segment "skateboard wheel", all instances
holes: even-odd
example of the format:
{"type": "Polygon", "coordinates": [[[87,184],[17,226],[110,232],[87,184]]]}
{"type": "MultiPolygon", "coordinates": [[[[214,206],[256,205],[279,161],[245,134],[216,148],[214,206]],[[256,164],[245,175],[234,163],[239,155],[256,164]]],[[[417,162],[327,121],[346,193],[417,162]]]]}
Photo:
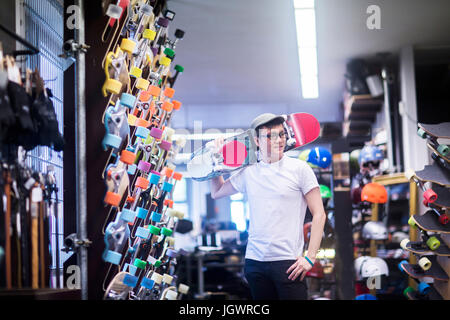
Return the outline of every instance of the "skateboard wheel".
{"type": "MultiPolygon", "coordinates": [[[[146,120],[141,118],[137,118],[135,122],[135,126],[138,127],[148,128],[150,126],[150,122],[146,120]]],[[[149,130],[145,137],[146,138],[148,136],[149,132],[149,130]]]]}
{"type": "Polygon", "coordinates": [[[133,95],[125,93],[122,93],[121,97],[120,98],[120,103],[125,106],[131,109],[134,105],[136,99],[133,95]]]}
{"type": "Polygon", "coordinates": [[[122,220],[128,223],[130,223],[134,222],[136,215],[137,214],[133,211],[129,209],[123,209],[120,214],[120,220],[122,220]]]}
{"type": "Polygon", "coordinates": [[[161,233],[162,235],[170,237],[172,235],[173,231],[170,229],[164,227],[161,229],[161,233]]]}
{"type": "Polygon", "coordinates": [[[161,139],[163,132],[161,129],[156,128],[152,128],[150,131],[150,136],[158,140],[161,139]]]}
{"type": "Polygon", "coordinates": [[[138,88],[140,90],[145,90],[143,91],[147,90],[150,84],[148,80],[142,78],[138,78],[136,82],[136,88],[138,88]]]}
{"type": "Polygon", "coordinates": [[[175,55],[175,51],[174,50],[170,48],[166,48],[164,51],[164,54],[168,57],[172,59],[173,59],[174,55],[175,55]]]}
{"type": "Polygon", "coordinates": [[[154,288],[155,282],[155,281],[148,278],[144,277],[141,282],[140,286],[148,290],[152,290],[154,288]]]}
{"type": "Polygon", "coordinates": [[[419,263],[418,261],[420,267],[425,271],[429,270],[430,269],[432,264],[430,260],[426,257],[422,257],[419,261],[419,263]]]}
{"type": "Polygon", "coordinates": [[[179,284],[178,288],[178,292],[182,294],[187,294],[189,290],[189,286],[188,286],[184,284],[179,284]]]}
{"type": "Polygon", "coordinates": [[[144,208],[140,207],[137,207],[136,212],[136,217],[142,219],[146,219],[146,218],[148,214],[148,210],[144,208]]]}
{"type": "Polygon", "coordinates": [[[425,139],[427,134],[426,133],[422,128],[418,128],[417,132],[418,136],[425,139]]]}
{"type": "Polygon", "coordinates": [[[427,283],[423,282],[420,282],[418,286],[418,290],[420,294],[425,295],[429,292],[430,288],[430,287],[427,283]]]}
{"type": "Polygon", "coordinates": [[[104,259],[106,263],[107,262],[115,265],[119,265],[122,257],[122,254],[119,253],[114,251],[108,250],[106,254],[104,259]]]}
{"type": "Polygon", "coordinates": [[[130,165],[134,163],[136,155],[134,153],[127,150],[123,150],[121,153],[120,157],[120,161],[128,165],[130,165]]]}
{"type": "Polygon", "coordinates": [[[167,28],[169,23],[169,20],[165,18],[160,18],[157,20],[157,24],[162,27],[165,28],[167,28]]]}
{"type": "Polygon", "coordinates": [[[152,173],[151,177],[150,175],[150,184],[154,185],[158,184],[160,179],[160,175],[155,173],[152,173]]]}
{"type": "Polygon", "coordinates": [[[410,169],[408,169],[404,174],[407,179],[410,180],[414,177],[415,173],[414,170],[410,169]]]}
{"type": "Polygon", "coordinates": [[[170,208],[173,208],[173,200],[169,199],[167,199],[164,201],[164,205],[170,208]]]}
{"type": "Polygon", "coordinates": [[[161,108],[165,111],[168,112],[171,112],[173,109],[173,104],[171,102],[166,101],[162,104],[161,108]]]}
{"type": "Polygon", "coordinates": [[[175,172],[173,175],[173,179],[179,181],[182,179],[182,173],[175,172]]]}
{"type": "Polygon", "coordinates": [[[128,119],[127,117],[128,123],[131,126],[135,126],[135,122],[137,118],[136,116],[132,114],[128,114],[128,119]]]}
{"type": "Polygon", "coordinates": [[[146,173],[148,173],[150,171],[151,165],[149,162],[144,161],[140,160],[138,165],[138,169],[143,172],[146,173]]]}
{"type": "Polygon", "coordinates": [[[172,88],[169,87],[165,89],[163,93],[164,93],[164,96],[168,98],[172,98],[175,92],[176,91],[172,88]]]}
{"type": "Polygon", "coordinates": [[[171,276],[168,274],[164,274],[163,277],[162,281],[165,283],[170,285],[171,284],[173,280],[173,276],[171,276]]]}
{"type": "Polygon", "coordinates": [[[440,242],[436,237],[432,236],[426,242],[426,243],[430,249],[434,251],[435,250],[440,246],[440,242]]]}
{"type": "Polygon", "coordinates": [[[129,165],[127,171],[128,174],[130,175],[134,175],[136,173],[137,167],[135,164],[131,164],[133,165],[129,165]]]}
{"type": "Polygon", "coordinates": [[[129,272],[132,276],[135,276],[137,271],[137,267],[133,265],[128,264],[128,268],[129,272]]]}
{"type": "Polygon", "coordinates": [[[169,289],[166,293],[166,297],[165,295],[166,300],[175,300],[177,299],[177,295],[178,295],[176,291],[170,290],[169,289]]]}
{"type": "Polygon", "coordinates": [[[176,211],[176,215],[177,213],[176,217],[179,219],[183,219],[184,217],[184,212],[180,211],[176,211]]]}
{"type": "Polygon", "coordinates": [[[162,65],[166,67],[169,66],[172,60],[170,58],[166,57],[161,57],[159,61],[160,65],[162,65]]]}
{"type": "Polygon", "coordinates": [[[174,70],[180,72],[180,73],[184,72],[184,67],[183,67],[180,65],[175,65],[174,70]]]}
{"type": "Polygon", "coordinates": [[[173,247],[175,243],[175,238],[171,237],[167,237],[166,240],[167,243],[169,247],[173,247]]]}
{"type": "Polygon", "coordinates": [[[164,182],[162,189],[162,190],[168,192],[169,194],[172,190],[173,186],[173,184],[166,182],[164,182]]]}
{"type": "Polygon", "coordinates": [[[157,284],[160,285],[162,281],[163,277],[158,273],[154,272],[151,277],[151,281],[152,279],[156,285],[157,284]]]}
{"type": "Polygon", "coordinates": [[[450,150],[449,146],[445,145],[439,145],[437,149],[437,150],[441,155],[446,156],[449,154],[449,148],[450,150]]]}
{"type": "Polygon", "coordinates": [[[114,148],[117,149],[120,147],[122,140],[123,139],[119,136],[111,134],[106,134],[102,142],[102,144],[108,147],[114,148]]]}
{"type": "Polygon", "coordinates": [[[142,269],[142,270],[146,268],[147,262],[136,258],[134,261],[133,265],[140,269],[142,269]]]}
{"type": "Polygon", "coordinates": [[[147,178],[142,177],[138,177],[136,181],[135,186],[144,190],[146,190],[147,189],[149,184],[149,180],[145,179],[147,178]]]}
{"type": "MultiPolygon", "coordinates": [[[[134,66],[130,68],[130,70],[129,74],[134,77],[140,79],[142,76],[142,69],[141,69],[137,67],[134,66]]],[[[136,86],[137,88],[137,85],[136,86]]]]}
{"type": "Polygon", "coordinates": [[[400,247],[405,250],[406,250],[407,246],[406,248],[407,244],[411,241],[408,239],[403,239],[400,243],[400,247]]]}
{"type": "Polygon", "coordinates": [[[411,294],[415,292],[415,290],[411,287],[407,287],[403,292],[404,296],[409,299],[408,294],[411,294]]]}
{"type": "Polygon", "coordinates": [[[439,221],[442,225],[446,225],[449,221],[449,219],[447,215],[445,214],[441,214],[439,217],[439,221]]]}
{"type": "Polygon", "coordinates": [[[113,79],[107,79],[104,84],[104,88],[107,92],[115,94],[119,94],[121,90],[122,86],[122,84],[120,81],[113,79]]]}
{"type": "Polygon", "coordinates": [[[105,196],[104,201],[106,204],[116,207],[120,206],[119,205],[121,200],[121,196],[119,194],[108,191],[105,196]]]}
{"type": "Polygon", "coordinates": [[[146,139],[150,132],[147,128],[140,126],[139,125],[136,129],[135,135],[140,138],[145,139],[146,139]]]}
{"type": "Polygon", "coordinates": [[[145,276],[141,282],[141,286],[149,290],[153,289],[155,282],[152,280],[146,277],[145,276]]]}
{"type": "MultiPolygon", "coordinates": [[[[155,226],[151,225],[149,229],[149,232],[154,235],[159,235],[160,233],[160,228],[159,228],[155,226]]],[[[152,213],[152,218],[153,216],[153,215],[152,213]]],[[[156,212],[152,212],[154,213],[156,212]]]]}
{"type": "Polygon", "coordinates": [[[148,238],[150,234],[149,229],[141,227],[138,227],[136,231],[136,236],[141,238],[144,239],[148,239],[148,238]]]}
{"type": "Polygon", "coordinates": [[[152,41],[153,40],[154,40],[156,36],[156,32],[150,29],[145,29],[142,36],[144,38],[152,41]]]}
{"type": "Polygon", "coordinates": [[[181,106],[182,103],[180,101],[176,100],[172,100],[173,108],[175,110],[179,110],[181,106]]]}
{"type": "Polygon", "coordinates": [[[432,189],[428,189],[424,192],[423,196],[426,202],[428,203],[432,203],[436,201],[437,199],[437,195],[432,189]]]}
{"type": "Polygon", "coordinates": [[[408,225],[410,225],[412,227],[416,227],[416,225],[415,221],[411,215],[408,221],[408,225]]]}
{"type": "Polygon", "coordinates": [[[124,276],[123,283],[124,284],[129,287],[132,288],[133,288],[137,285],[138,281],[138,277],[135,277],[137,276],[127,274],[127,275],[124,276]]]}
{"type": "MultiPolygon", "coordinates": [[[[161,221],[161,214],[160,214],[156,212],[152,212],[151,219],[152,221],[157,223],[161,221]]],[[[157,233],[158,232],[157,234],[158,236],[160,231],[158,227],[157,233]]],[[[156,228],[155,231],[156,233],[156,228]]]]}
{"type": "MultiPolygon", "coordinates": [[[[165,167],[164,174],[167,178],[170,178],[171,177],[173,173],[173,169],[168,167],[165,167]]],[[[163,142],[165,142],[164,140],[163,142]]],[[[167,150],[166,148],[165,150],[167,150]]]]}
{"type": "Polygon", "coordinates": [[[120,6],[113,4],[109,4],[108,9],[107,7],[106,15],[113,19],[120,19],[123,10],[120,6]]]}
{"type": "Polygon", "coordinates": [[[149,86],[148,90],[149,94],[156,97],[160,95],[161,88],[157,86],[156,86],[153,85],[149,86]]]}
{"type": "Polygon", "coordinates": [[[120,49],[130,54],[134,51],[136,44],[133,40],[124,38],[121,42],[120,49]]]}

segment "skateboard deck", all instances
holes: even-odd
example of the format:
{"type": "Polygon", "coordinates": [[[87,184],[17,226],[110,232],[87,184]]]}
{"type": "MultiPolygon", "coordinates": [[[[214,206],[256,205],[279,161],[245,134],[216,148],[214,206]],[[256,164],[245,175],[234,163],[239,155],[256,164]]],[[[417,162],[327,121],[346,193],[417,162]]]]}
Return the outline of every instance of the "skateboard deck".
{"type": "Polygon", "coordinates": [[[428,124],[418,123],[419,128],[423,129],[426,133],[433,137],[438,138],[446,138],[450,139],[450,122],[443,122],[445,123],[433,124],[428,124]]]}
{"type": "Polygon", "coordinates": [[[444,122],[446,123],[434,124],[423,124],[419,123],[417,132],[420,137],[424,139],[427,139],[428,143],[428,147],[433,150],[434,153],[439,157],[446,160],[448,163],[448,158],[447,158],[450,154],[450,149],[448,145],[439,143],[438,140],[439,138],[450,139],[450,122],[444,122]]]}
{"type": "Polygon", "coordinates": [[[426,181],[441,185],[441,186],[448,187],[450,186],[450,172],[436,164],[431,164],[433,165],[426,165],[423,170],[417,171],[415,173],[418,179],[423,180],[421,181],[426,181]]]}
{"type": "Polygon", "coordinates": [[[444,155],[437,151],[437,150],[431,143],[427,143],[427,147],[435,154],[440,158],[444,160],[448,163],[450,162],[450,158],[449,154],[445,155],[444,155]]]}
{"type": "Polygon", "coordinates": [[[445,233],[450,233],[450,224],[443,225],[439,223],[437,215],[431,210],[430,210],[425,213],[426,214],[421,215],[417,214],[414,215],[413,218],[416,224],[422,229],[428,232],[445,233]]]}
{"type": "MultiPolygon", "coordinates": [[[[199,181],[205,181],[224,174],[230,173],[234,171],[257,162],[257,148],[252,130],[249,129],[243,133],[226,139],[222,147],[216,148],[213,141],[211,141],[201,148],[197,150],[191,155],[191,159],[187,164],[187,170],[192,179],[199,181]]],[[[298,148],[312,142],[317,139],[320,133],[320,124],[314,116],[306,113],[296,113],[285,116],[285,130],[287,134],[285,152],[294,149],[298,148]]]]}
{"type": "Polygon", "coordinates": [[[432,278],[436,280],[446,281],[450,280],[447,274],[442,268],[437,261],[436,256],[428,256],[428,258],[432,264],[430,268],[426,272],[417,264],[410,264],[406,263],[401,265],[401,268],[411,277],[416,279],[420,279],[424,277],[428,277],[432,278]]]}
{"type": "Polygon", "coordinates": [[[402,246],[403,249],[413,253],[416,254],[420,255],[432,253],[437,255],[440,256],[450,256],[450,248],[446,245],[444,241],[439,235],[435,235],[435,237],[439,240],[441,244],[440,245],[437,249],[433,251],[434,250],[429,249],[425,243],[421,241],[409,241],[403,248],[402,246]]]}

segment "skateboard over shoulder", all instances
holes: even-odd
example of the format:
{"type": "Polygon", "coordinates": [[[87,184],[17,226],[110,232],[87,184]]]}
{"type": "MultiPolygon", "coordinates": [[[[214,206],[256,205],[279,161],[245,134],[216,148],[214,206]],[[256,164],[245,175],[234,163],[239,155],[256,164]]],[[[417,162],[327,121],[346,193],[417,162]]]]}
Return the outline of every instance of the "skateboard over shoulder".
{"type": "MultiPolygon", "coordinates": [[[[214,145],[214,141],[210,141],[203,147],[192,154],[191,159],[187,164],[187,171],[194,180],[203,181],[234,171],[257,162],[257,148],[253,131],[250,129],[241,134],[225,139],[223,146],[218,148],[214,145]]],[[[317,139],[320,133],[320,125],[315,117],[307,113],[295,113],[288,115],[284,115],[285,119],[284,126],[286,134],[286,145],[285,152],[294,149],[298,148],[312,142],[317,139]]]]}

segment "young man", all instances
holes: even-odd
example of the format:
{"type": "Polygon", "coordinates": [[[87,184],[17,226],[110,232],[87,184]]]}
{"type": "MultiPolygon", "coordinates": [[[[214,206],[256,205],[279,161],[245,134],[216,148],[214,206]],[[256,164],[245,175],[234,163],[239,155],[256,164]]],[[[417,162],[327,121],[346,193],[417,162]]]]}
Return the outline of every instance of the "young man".
{"type": "MultiPolygon", "coordinates": [[[[283,124],[284,118],[267,112],[254,119],[251,126],[256,135],[255,141],[259,149],[259,162],[242,169],[225,181],[223,177],[217,177],[211,180],[211,195],[214,199],[232,195],[237,192],[246,193],[249,203],[249,236],[246,250],[244,272],[254,300],[296,300],[307,299],[307,289],[304,277],[314,264],[317,251],[319,249],[326,217],[317,180],[311,168],[303,161],[284,155],[286,140],[283,124]],[[307,205],[313,216],[310,240],[307,256],[303,257],[303,226],[306,210],[307,205]]],[[[221,145],[221,140],[215,142],[221,145]]]]}

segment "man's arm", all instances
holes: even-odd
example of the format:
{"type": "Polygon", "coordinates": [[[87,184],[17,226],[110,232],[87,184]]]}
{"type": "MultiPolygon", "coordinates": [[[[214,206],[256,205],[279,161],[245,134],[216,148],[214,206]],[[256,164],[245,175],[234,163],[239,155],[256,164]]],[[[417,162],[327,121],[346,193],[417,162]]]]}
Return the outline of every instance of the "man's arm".
{"type": "Polygon", "coordinates": [[[222,198],[223,197],[232,195],[238,192],[239,191],[235,190],[230,181],[228,178],[225,182],[224,177],[220,176],[212,179],[211,180],[211,197],[214,199],[222,198]]]}
{"type": "MultiPolygon", "coordinates": [[[[312,222],[310,240],[308,247],[308,252],[307,256],[314,265],[316,259],[315,258],[320,247],[324,227],[326,219],[326,216],[322,200],[320,193],[320,189],[317,187],[309,191],[305,196],[308,207],[313,217],[312,222]]],[[[291,274],[287,277],[291,280],[294,280],[301,275],[301,280],[303,280],[306,274],[312,267],[311,265],[304,257],[300,256],[297,260],[286,272],[291,274]]]]}

